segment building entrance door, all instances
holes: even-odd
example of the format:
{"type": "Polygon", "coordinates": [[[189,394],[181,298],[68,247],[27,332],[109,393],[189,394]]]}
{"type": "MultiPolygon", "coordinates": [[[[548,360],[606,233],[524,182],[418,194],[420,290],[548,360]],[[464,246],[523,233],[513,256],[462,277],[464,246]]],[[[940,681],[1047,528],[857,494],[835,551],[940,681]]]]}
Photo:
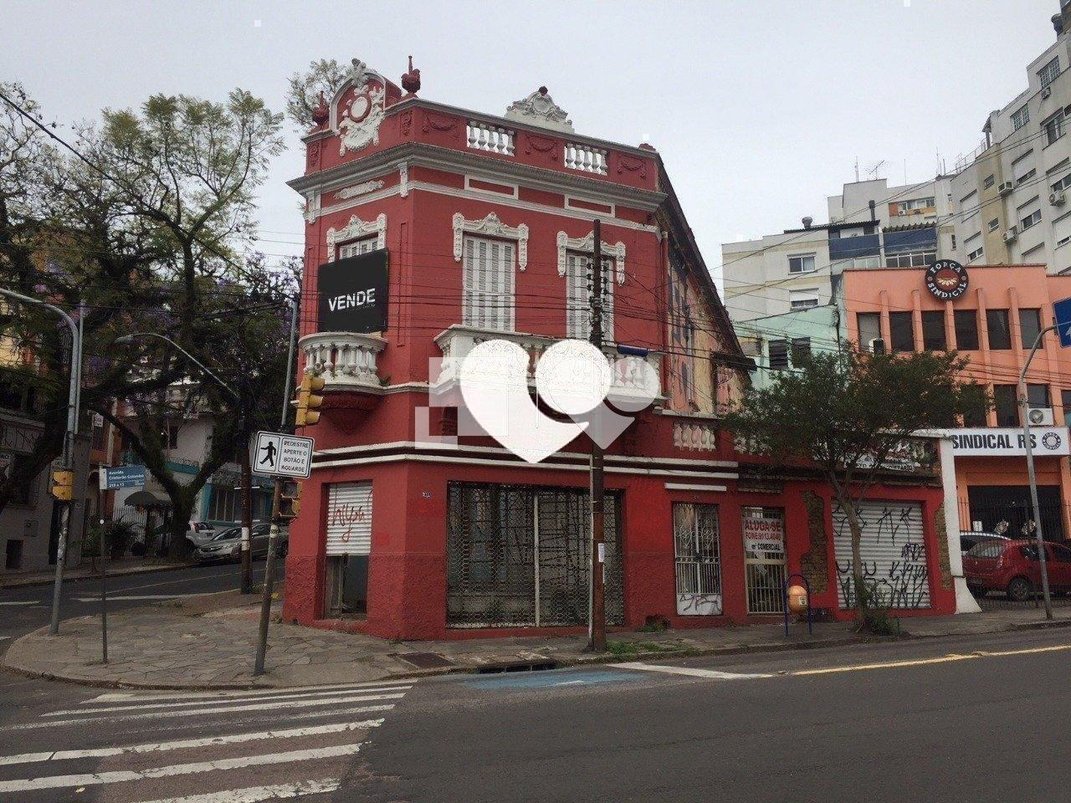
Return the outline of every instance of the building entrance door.
{"type": "Polygon", "coordinates": [[[784,525],[784,511],[780,508],[746,507],[743,511],[742,527],[744,544],[747,609],[749,614],[783,614],[783,590],[786,568],[784,525]]]}

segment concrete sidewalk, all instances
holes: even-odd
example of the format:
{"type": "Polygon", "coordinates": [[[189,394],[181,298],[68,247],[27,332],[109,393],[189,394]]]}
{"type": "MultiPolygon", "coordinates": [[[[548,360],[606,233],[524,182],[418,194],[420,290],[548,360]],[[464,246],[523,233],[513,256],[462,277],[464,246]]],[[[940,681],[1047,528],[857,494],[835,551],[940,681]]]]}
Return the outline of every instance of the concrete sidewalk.
{"type": "MultiPolygon", "coordinates": [[[[610,652],[596,655],[584,652],[585,637],[475,639],[431,642],[394,642],[363,635],[339,633],[279,623],[276,613],[270,634],[266,675],[254,679],[252,672],[260,599],[224,592],[109,615],[109,665],[101,664],[101,627],[97,616],[63,621],[59,637],[49,637],[45,627],[13,642],[4,656],[4,665],[20,673],[95,685],[152,688],[242,688],[254,686],[282,687],[365,682],[397,677],[595,663],[825,647],[861,642],[849,623],[816,623],[811,637],[803,625],[793,625],[787,639],[781,624],[656,632],[622,632],[609,634],[610,652]]],[[[1057,610],[1055,622],[1046,622],[1038,610],[1027,608],[951,617],[924,617],[902,620],[905,636],[927,638],[1071,625],[1071,609],[1057,610]]]]}
{"type": "MultiPolygon", "coordinates": [[[[107,573],[110,577],[189,568],[198,564],[187,562],[175,562],[160,558],[141,558],[129,557],[116,560],[108,560],[107,573]]],[[[53,584],[55,576],[55,568],[46,571],[13,573],[0,576],[0,590],[53,584]]],[[[94,567],[87,558],[80,567],[65,569],[63,576],[64,582],[99,578],[100,574],[99,562],[94,567]]]]}

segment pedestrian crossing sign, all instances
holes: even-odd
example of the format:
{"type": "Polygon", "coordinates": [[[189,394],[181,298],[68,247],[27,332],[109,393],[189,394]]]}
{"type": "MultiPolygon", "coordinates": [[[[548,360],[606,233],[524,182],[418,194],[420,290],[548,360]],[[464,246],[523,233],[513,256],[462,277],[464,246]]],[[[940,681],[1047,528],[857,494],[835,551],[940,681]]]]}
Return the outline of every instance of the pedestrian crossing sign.
{"type": "Polygon", "coordinates": [[[252,462],[252,471],[264,474],[282,476],[308,478],[311,473],[311,463],[315,440],[311,438],[261,431],[257,434],[256,446],[252,462]]]}

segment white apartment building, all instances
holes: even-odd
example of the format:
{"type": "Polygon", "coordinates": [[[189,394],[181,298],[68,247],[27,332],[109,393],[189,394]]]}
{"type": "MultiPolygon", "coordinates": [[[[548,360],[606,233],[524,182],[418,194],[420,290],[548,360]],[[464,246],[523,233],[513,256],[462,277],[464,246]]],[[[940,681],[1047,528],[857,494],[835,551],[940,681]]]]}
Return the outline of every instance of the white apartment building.
{"type": "Polygon", "coordinates": [[[758,239],[722,244],[724,293],[727,307],[734,321],[749,321],[830,304],[836,276],[845,268],[922,267],[955,248],[954,229],[947,222],[951,217],[951,179],[941,176],[926,182],[889,187],[886,178],[846,183],[840,195],[827,197],[829,224],[814,225],[811,218],[803,218],[803,227],[758,239]]]}
{"type": "Polygon", "coordinates": [[[1058,40],[1027,66],[1027,88],[999,110],[990,113],[983,127],[984,139],[977,149],[958,161],[952,184],[957,245],[954,258],[965,264],[1045,263],[1049,273],[1058,274],[1071,270],[1071,200],[1066,192],[1071,186],[1071,138],[1066,136],[1071,108],[1071,24],[1064,26],[1071,4],[1063,3],[1063,13],[1053,18],[1058,40]]]}

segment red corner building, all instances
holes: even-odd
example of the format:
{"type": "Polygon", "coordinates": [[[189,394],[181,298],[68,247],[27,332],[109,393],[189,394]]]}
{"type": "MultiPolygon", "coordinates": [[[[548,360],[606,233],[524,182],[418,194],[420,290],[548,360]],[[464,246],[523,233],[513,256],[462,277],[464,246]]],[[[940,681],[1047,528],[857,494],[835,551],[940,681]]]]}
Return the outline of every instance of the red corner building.
{"type": "MultiPolygon", "coordinates": [[[[457,383],[462,360],[479,343],[498,338],[518,343],[530,356],[529,380],[543,351],[562,338],[589,338],[589,271],[595,219],[600,220],[605,283],[604,350],[612,367],[611,404],[635,398],[645,362],[658,378],[658,394],[607,450],[606,599],[609,625],[632,628],[663,618],[676,627],[752,621],[782,613],[782,581],[796,571],[808,576],[815,605],[841,616],[851,569],[846,530],[826,488],[803,476],[770,475],[743,464],[717,417],[747,380],[747,364],[659,155],[650,145],[629,146],[581,135],[543,86],[496,117],[420,99],[418,72],[406,73],[401,88],[356,60],[348,82],[314,113],[317,125],[307,136],[306,174],[290,185],[305,198],[306,240],[300,344],[301,370],[317,372],[326,382],[321,420],[299,432],[317,439],[312,477],[304,483],[302,514],[292,523],[286,569],[285,620],[403,639],[431,639],[526,632],[577,632],[587,627],[590,556],[589,440],[582,434],[543,462],[527,463],[489,437],[460,436],[457,383]]],[[[901,484],[879,487],[862,515],[878,547],[863,550],[868,572],[887,583],[896,608],[947,614],[955,608],[939,480],[926,471],[901,484]]]]}

